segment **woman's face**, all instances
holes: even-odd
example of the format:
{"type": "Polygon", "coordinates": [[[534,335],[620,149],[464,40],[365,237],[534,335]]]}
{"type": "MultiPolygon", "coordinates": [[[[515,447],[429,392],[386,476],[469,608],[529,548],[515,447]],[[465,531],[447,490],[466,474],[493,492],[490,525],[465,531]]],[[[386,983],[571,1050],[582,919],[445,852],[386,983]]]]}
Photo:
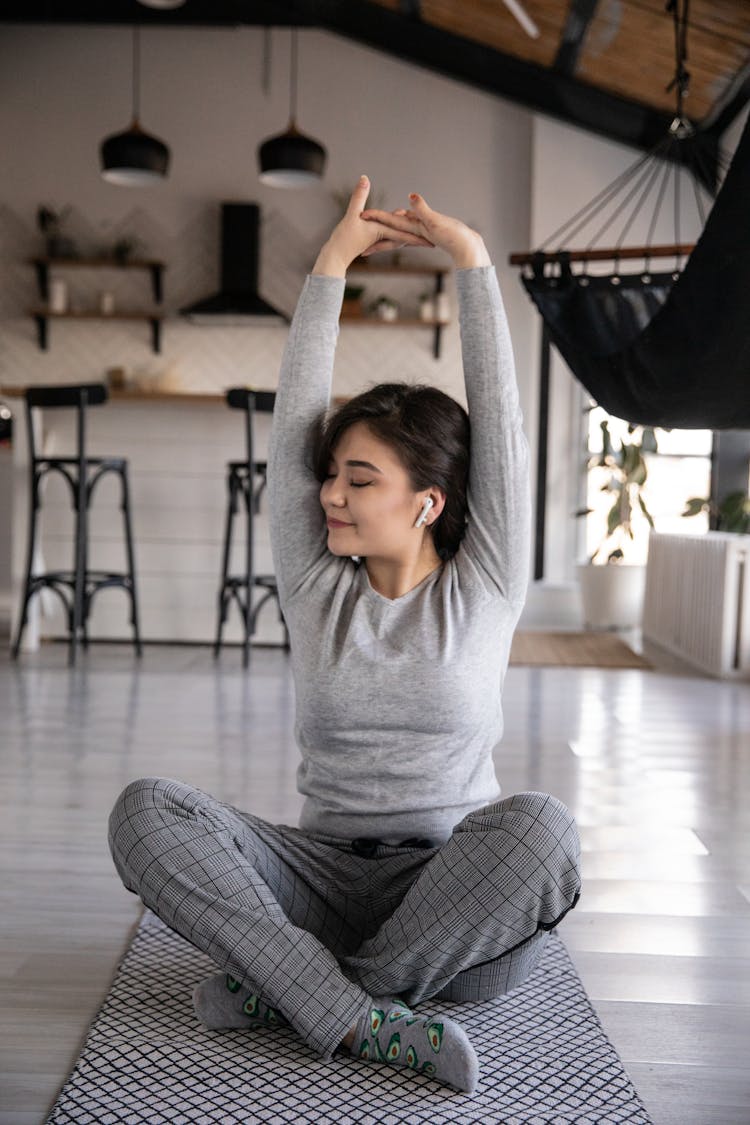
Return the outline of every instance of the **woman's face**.
{"type": "Polygon", "coordinates": [[[328,476],[321,486],[320,498],[327,520],[329,548],[334,555],[386,559],[396,561],[409,557],[420,546],[424,529],[415,529],[414,524],[420,514],[425,497],[431,494],[432,490],[415,491],[406,470],[396,452],[372,433],[365,423],[359,422],[345,430],[334,449],[328,476]]]}

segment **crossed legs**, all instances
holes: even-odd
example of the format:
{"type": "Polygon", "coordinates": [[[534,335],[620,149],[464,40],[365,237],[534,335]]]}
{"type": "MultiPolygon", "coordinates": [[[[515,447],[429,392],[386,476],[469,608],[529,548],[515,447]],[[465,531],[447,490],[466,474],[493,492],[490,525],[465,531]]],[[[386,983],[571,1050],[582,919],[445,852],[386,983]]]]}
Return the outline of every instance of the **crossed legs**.
{"type": "Polygon", "coordinates": [[[528,975],[542,951],[545,935],[574,904],[578,893],[578,840],[574,822],[563,805],[544,794],[520,794],[467,816],[443,848],[425,851],[382,846],[373,857],[355,856],[347,842],[309,836],[295,829],[271,826],[176,781],[146,778],[125,788],[110,819],[110,847],[123,883],[170,926],[211,957],[219,968],[280,1012],[318,1054],[329,1057],[375,997],[398,996],[413,1004],[437,995],[444,999],[484,999],[515,987],[528,975]]]}

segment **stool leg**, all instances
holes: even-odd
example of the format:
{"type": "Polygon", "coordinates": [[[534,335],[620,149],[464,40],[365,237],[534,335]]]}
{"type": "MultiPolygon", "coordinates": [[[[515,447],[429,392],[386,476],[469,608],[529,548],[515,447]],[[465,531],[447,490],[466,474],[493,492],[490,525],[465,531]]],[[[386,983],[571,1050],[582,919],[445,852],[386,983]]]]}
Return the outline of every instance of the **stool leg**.
{"type": "Polygon", "coordinates": [[[85,518],[82,553],[83,595],[80,628],[80,639],[84,652],[88,651],[89,638],[88,633],[88,622],[93,594],[89,584],[89,540],[88,535],[89,521],[88,517],[91,504],[91,491],[87,487],[86,498],[86,520],[85,518]]]}
{"type": "Polygon", "coordinates": [[[86,558],[88,497],[86,485],[85,468],[80,468],[77,486],[75,513],[75,534],[73,576],[74,581],[69,634],[69,653],[68,662],[71,666],[75,664],[78,639],[84,623],[86,604],[86,558]]]}
{"type": "Polygon", "coordinates": [[[255,630],[255,617],[252,610],[253,582],[253,526],[254,510],[253,465],[248,463],[247,477],[244,483],[244,495],[246,510],[246,529],[245,588],[246,593],[243,617],[244,629],[243,660],[243,667],[247,668],[249,664],[250,646],[251,637],[255,630]]]}
{"type": "Polygon", "coordinates": [[[123,517],[129,584],[128,588],[131,604],[131,624],[133,628],[136,653],[139,658],[142,654],[142,647],[140,635],[134,556],[133,541],[130,512],[129,490],[127,466],[123,465],[121,472],[121,506],[123,517]]]}
{"type": "Polygon", "coordinates": [[[227,488],[228,492],[226,513],[221,582],[218,598],[217,632],[214,647],[214,657],[218,657],[221,648],[223,628],[227,615],[228,601],[227,584],[233,525],[233,519],[236,509],[236,480],[234,470],[229,468],[227,479],[227,488]]]}
{"type": "Polygon", "coordinates": [[[39,506],[39,477],[35,471],[32,476],[32,481],[29,511],[29,520],[27,538],[27,560],[24,585],[24,590],[16,638],[12,650],[12,659],[17,660],[22,636],[28,620],[28,608],[31,597],[32,571],[35,548],[37,517],[39,506]]]}

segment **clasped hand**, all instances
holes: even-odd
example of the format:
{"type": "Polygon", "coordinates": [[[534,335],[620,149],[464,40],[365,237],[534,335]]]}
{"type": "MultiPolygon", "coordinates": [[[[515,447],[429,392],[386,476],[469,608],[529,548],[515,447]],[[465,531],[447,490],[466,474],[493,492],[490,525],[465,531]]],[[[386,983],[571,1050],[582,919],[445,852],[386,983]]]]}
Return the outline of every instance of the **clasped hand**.
{"type": "Polygon", "coordinates": [[[438,247],[450,255],[456,268],[469,268],[492,264],[481,236],[459,220],[432,210],[420,194],[410,194],[410,208],[391,211],[363,209],[370,189],[370,181],[362,175],[352,194],[345,214],[321,250],[312,273],[344,277],[348,267],[355,258],[410,246],[438,247]]]}

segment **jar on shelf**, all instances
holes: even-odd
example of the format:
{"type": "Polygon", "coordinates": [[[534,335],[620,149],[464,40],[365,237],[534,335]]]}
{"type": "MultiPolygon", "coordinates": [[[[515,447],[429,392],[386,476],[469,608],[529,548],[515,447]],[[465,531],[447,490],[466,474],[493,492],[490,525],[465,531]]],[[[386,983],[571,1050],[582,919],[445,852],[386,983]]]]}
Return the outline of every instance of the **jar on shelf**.
{"type": "Polygon", "coordinates": [[[398,303],[392,299],[386,296],[381,296],[373,303],[372,310],[379,319],[386,321],[394,321],[398,319],[399,309],[398,303]]]}
{"type": "Polygon", "coordinates": [[[65,313],[68,309],[68,288],[67,283],[64,279],[58,278],[52,278],[49,284],[49,307],[51,312],[56,313],[65,313]]]}
{"type": "Polygon", "coordinates": [[[419,315],[421,320],[428,321],[435,319],[435,302],[433,293],[423,293],[419,299],[419,315]]]}
{"type": "Polygon", "coordinates": [[[450,318],[450,299],[446,292],[437,293],[434,300],[435,314],[435,318],[442,322],[447,322],[450,318]]]}

